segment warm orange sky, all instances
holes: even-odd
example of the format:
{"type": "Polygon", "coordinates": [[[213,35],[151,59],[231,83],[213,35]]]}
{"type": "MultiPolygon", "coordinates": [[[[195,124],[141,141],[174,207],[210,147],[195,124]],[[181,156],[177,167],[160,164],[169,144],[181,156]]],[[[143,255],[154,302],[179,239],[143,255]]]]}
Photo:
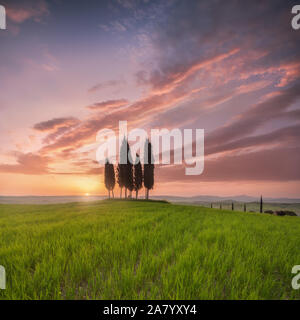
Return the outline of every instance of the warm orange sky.
{"type": "Polygon", "coordinates": [[[130,128],[138,127],[147,130],[154,128],[205,129],[205,170],[200,176],[185,176],[183,166],[157,166],[154,194],[183,195],[207,194],[225,196],[244,194],[255,196],[262,194],[269,197],[300,197],[300,139],[300,32],[291,28],[291,9],[293,1],[255,1],[239,3],[235,1],[143,1],[133,0],[72,2],[23,0],[19,1],[1,1],[7,12],[7,30],[0,30],[0,182],[0,195],[60,195],[105,194],[102,171],[95,157],[97,131],[104,128],[117,129],[120,120],[127,120],[130,128]]]}

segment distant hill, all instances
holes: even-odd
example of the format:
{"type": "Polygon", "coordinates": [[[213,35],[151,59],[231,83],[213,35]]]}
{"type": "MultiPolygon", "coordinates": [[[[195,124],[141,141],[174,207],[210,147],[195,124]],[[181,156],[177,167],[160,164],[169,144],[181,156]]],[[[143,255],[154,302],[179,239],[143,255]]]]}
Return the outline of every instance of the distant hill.
{"type": "MultiPolygon", "coordinates": [[[[82,202],[86,202],[102,200],[108,197],[104,195],[76,196],[69,195],[71,196],[0,196],[0,203],[5,204],[44,204],[59,203],[82,202]]],[[[221,202],[225,203],[238,202],[247,202],[247,203],[260,201],[258,196],[257,198],[245,195],[241,195],[225,197],[218,196],[202,195],[195,196],[189,197],[179,196],[163,195],[158,196],[152,196],[149,198],[159,200],[166,200],[171,202],[204,203],[212,203],[221,202]]],[[[263,198],[264,202],[273,203],[280,203],[291,204],[300,203],[300,199],[282,198],[263,198]]]]}
{"type": "MultiPolygon", "coordinates": [[[[214,208],[219,208],[221,202],[223,209],[231,210],[231,205],[233,201],[235,204],[234,209],[237,211],[244,211],[244,203],[247,203],[247,211],[259,212],[259,204],[260,198],[256,198],[244,195],[229,197],[205,196],[184,197],[168,196],[153,196],[152,199],[163,199],[173,203],[182,204],[194,205],[210,207],[212,203],[214,208]]],[[[295,212],[298,215],[300,215],[300,199],[280,198],[264,198],[263,210],[271,210],[275,211],[282,210],[287,210],[295,212]]]]}
{"type": "Polygon", "coordinates": [[[101,196],[0,196],[0,204],[52,204],[61,203],[82,202],[86,202],[102,200],[106,198],[107,197],[101,196]]]}
{"type": "MultiPolygon", "coordinates": [[[[229,201],[240,202],[256,202],[260,200],[259,196],[258,198],[245,195],[241,195],[224,197],[219,196],[201,195],[189,197],[173,196],[166,195],[162,195],[160,196],[153,196],[150,198],[159,199],[163,199],[175,202],[183,202],[181,201],[188,202],[192,202],[190,203],[202,201],[203,202],[221,202],[221,201],[225,202],[229,201]]],[[[267,198],[263,198],[264,202],[277,203],[300,203],[300,199],[284,198],[271,198],[265,197],[267,198]]]]}

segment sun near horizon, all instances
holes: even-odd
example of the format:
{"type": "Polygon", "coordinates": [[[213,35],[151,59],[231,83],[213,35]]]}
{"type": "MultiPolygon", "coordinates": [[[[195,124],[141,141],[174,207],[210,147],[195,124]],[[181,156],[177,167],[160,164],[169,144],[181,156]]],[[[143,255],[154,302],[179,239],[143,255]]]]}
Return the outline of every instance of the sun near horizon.
{"type": "Polygon", "coordinates": [[[155,169],[155,185],[152,194],[163,194],[187,196],[201,194],[208,195],[230,195],[243,194],[255,196],[300,198],[299,100],[300,96],[300,31],[293,30],[291,24],[291,7],[288,1],[266,1],[258,7],[251,2],[222,1],[215,7],[208,1],[150,1],[132,2],[132,6],[128,6],[128,1],[97,1],[90,11],[82,13],[82,2],[72,1],[72,6],[64,1],[38,0],[42,5],[33,10],[30,1],[11,1],[3,1],[7,9],[7,29],[0,32],[1,51],[0,56],[0,98],[0,182],[0,195],[29,194],[35,195],[94,194],[105,194],[103,170],[95,160],[96,137],[99,130],[108,128],[117,132],[119,121],[128,121],[128,128],[159,129],[204,129],[205,158],[203,175],[186,177],[182,165],[161,166],[155,169]],[[72,32],[78,29],[78,16],[82,20],[80,32],[72,32]],[[213,12],[220,12],[217,20],[213,12]]]}

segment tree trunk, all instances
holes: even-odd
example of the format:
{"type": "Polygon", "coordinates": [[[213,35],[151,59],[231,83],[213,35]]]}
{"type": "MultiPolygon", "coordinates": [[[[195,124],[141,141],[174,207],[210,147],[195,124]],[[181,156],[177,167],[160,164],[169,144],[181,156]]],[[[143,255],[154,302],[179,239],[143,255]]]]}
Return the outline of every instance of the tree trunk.
{"type": "Polygon", "coordinates": [[[129,196],[131,199],[132,197],[132,191],[130,191],[129,196]]]}
{"type": "Polygon", "coordinates": [[[138,198],[138,190],[136,190],[136,201],[138,198]]]}
{"type": "Polygon", "coordinates": [[[122,199],[122,188],[120,188],[120,199],[122,199]]]}
{"type": "Polygon", "coordinates": [[[149,189],[146,189],[146,198],[148,201],[149,197],[149,189]]]}
{"type": "Polygon", "coordinates": [[[110,190],[108,190],[109,198],[110,200],[110,190]]]}
{"type": "Polygon", "coordinates": [[[112,189],[112,197],[114,200],[114,191],[112,189]]]}
{"type": "Polygon", "coordinates": [[[127,188],[125,188],[125,199],[127,199],[127,188]]]}

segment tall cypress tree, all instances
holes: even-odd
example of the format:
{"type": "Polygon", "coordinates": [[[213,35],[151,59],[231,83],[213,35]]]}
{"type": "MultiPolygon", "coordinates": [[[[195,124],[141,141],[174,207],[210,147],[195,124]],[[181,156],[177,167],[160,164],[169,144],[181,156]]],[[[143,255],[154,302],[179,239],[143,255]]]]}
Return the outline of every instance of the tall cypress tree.
{"type": "Polygon", "coordinates": [[[113,198],[114,196],[113,190],[115,186],[115,175],[114,168],[113,164],[110,163],[108,159],[106,159],[105,168],[104,179],[106,189],[107,188],[109,195],[109,199],[110,197],[110,192],[112,191],[113,198]]]}
{"type": "Polygon", "coordinates": [[[246,212],[246,203],[244,203],[244,212],[246,212]]]}
{"type": "Polygon", "coordinates": [[[263,213],[263,200],[261,195],[260,202],[260,213],[263,213]]]}
{"type": "Polygon", "coordinates": [[[136,199],[138,199],[138,191],[142,188],[143,180],[143,175],[142,168],[139,155],[137,154],[136,153],[136,158],[134,166],[134,189],[136,192],[136,199]]]}
{"type": "Polygon", "coordinates": [[[114,195],[115,179],[115,174],[114,165],[111,163],[109,163],[109,173],[110,187],[112,192],[112,196],[114,199],[114,195]]]}
{"type": "Polygon", "coordinates": [[[127,152],[127,142],[125,138],[125,136],[122,141],[119,158],[119,162],[117,168],[117,180],[120,190],[120,198],[122,198],[122,191],[125,186],[126,174],[126,170],[127,152]]]}
{"type": "Polygon", "coordinates": [[[127,161],[125,169],[125,194],[127,198],[127,190],[129,190],[130,194],[130,198],[132,195],[132,191],[134,190],[133,171],[133,162],[130,149],[128,142],[126,142],[127,157],[127,161]]]}
{"type": "Polygon", "coordinates": [[[148,139],[147,139],[145,143],[144,154],[145,152],[144,161],[145,161],[144,166],[144,186],[146,190],[146,199],[149,199],[149,190],[153,189],[154,185],[154,158],[152,152],[152,146],[148,139]]]}
{"type": "Polygon", "coordinates": [[[122,178],[122,165],[119,163],[118,162],[117,169],[117,182],[119,186],[120,190],[120,198],[122,198],[122,191],[124,186],[124,182],[122,178]]]}
{"type": "Polygon", "coordinates": [[[234,209],[234,203],[232,201],[232,212],[234,209]]]}
{"type": "Polygon", "coordinates": [[[107,158],[105,164],[104,180],[105,186],[108,191],[108,194],[110,200],[110,189],[109,174],[109,162],[107,158]]]}

